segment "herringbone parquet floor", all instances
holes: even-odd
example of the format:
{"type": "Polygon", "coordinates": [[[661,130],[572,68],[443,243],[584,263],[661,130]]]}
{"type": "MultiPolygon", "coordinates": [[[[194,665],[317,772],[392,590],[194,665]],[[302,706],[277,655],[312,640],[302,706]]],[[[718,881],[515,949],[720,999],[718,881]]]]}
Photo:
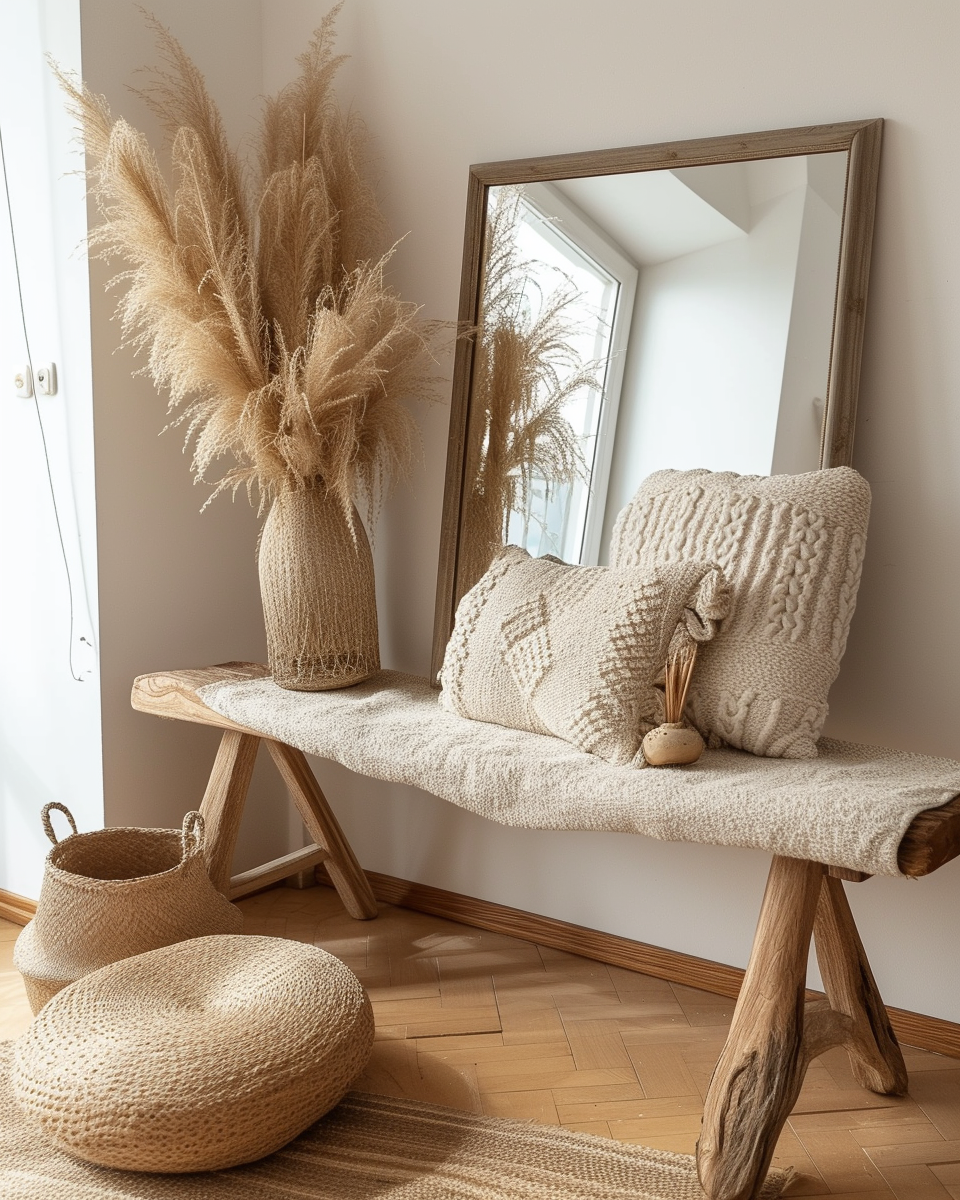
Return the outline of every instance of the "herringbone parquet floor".
{"type": "MultiPolygon", "coordinates": [[[[374,1054],[360,1087],[379,1093],[409,1096],[489,1114],[536,1120],[666,1149],[692,1152],[698,1132],[704,1091],[723,1042],[733,1003],[727,999],[412,911],[384,906],[376,922],[351,921],[330,889],[278,889],[242,901],[247,931],[315,943],[342,958],[361,977],[373,1001],[379,1035],[374,1054]]],[[[842,1050],[831,1051],[811,1065],[801,1096],[778,1147],[777,1165],[792,1165],[799,1173],[788,1195],[830,1195],[836,1200],[960,1200],[960,1061],[907,1048],[912,1093],[905,1099],[878,1096],[857,1087],[842,1050]]],[[[29,1022],[29,1011],[10,957],[17,927],[0,921],[0,1037],[16,1037],[29,1022]]]]}

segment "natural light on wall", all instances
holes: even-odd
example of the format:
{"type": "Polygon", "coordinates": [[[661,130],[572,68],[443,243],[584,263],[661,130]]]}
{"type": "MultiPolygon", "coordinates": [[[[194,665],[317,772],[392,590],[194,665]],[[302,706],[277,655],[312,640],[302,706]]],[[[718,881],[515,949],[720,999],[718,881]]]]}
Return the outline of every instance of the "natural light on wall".
{"type": "Polygon", "coordinates": [[[0,118],[5,176],[0,196],[0,525],[2,668],[0,675],[0,889],[36,898],[46,844],[38,814],[47,801],[60,800],[71,806],[81,828],[99,827],[103,821],[99,678],[97,666],[96,543],[88,275],[82,243],[86,233],[86,205],[72,125],[44,56],[49,54],[69,70],[80,69],[80,17],[78,0],[18,0],[0,5],[0,42],[6,51],[0,81],[0,118]]]}

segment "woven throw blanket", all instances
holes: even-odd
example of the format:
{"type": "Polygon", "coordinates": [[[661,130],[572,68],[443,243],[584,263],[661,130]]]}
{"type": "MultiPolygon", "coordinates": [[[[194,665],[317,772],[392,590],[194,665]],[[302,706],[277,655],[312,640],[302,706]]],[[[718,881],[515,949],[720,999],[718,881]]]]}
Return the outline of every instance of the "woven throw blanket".
{"type": "Polygon", "coordinates": [[[489,819],[513,827],[637,833],[664,840],[750,847],[875,874],[900,875],[896,851],[909,824],[920,811],[944,804],[960,792],[960,762],[822,738],[817,759],[763,759],[734,749],[709,750],[691,767],[641,769],[611,765],[559,739],[469,720],[442,710],[427,679],[384,670],[358,687],[318,693],[291,692],[265,679],[207,685],[198,692],[205,705],[235,722],[369,777],[415,786],[489,819]]]}

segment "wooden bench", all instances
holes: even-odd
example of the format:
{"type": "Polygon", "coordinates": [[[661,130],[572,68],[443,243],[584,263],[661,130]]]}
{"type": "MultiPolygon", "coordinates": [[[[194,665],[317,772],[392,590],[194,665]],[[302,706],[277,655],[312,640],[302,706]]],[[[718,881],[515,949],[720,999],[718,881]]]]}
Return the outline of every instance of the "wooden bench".
{"type": "MultiPolygon", "coordinates": [[[[856,1077],[863,1086],[879,1093],[902,1094],[908,1086],[903,1058],[857,932],[841,881],[858,882],[870,876],[849,867],[774,854],[752,951],[728,1036],[707,1094],[697,1155],[702,1184],[710,1200],[749,1200],[759,1192],[782,1127],[795,1102],[809,1061],[835,1045],[847,1048],[856,1077]],[[815,943],[827,999],[809,1002],[805,997],[807,964],[811,936],[815,943]]],[[[269,669],[256,664],[232,663],[216,667],[149,674],[136,679],[132,695],[133,708],[158,716],[214,726],[225,731],[201,807],[207,826],[208,865],[213,882],[234,899],[322,862],[349,913],[360,920],[375,917],[378,909],[371,889],[301,750],[224,716],[208,706],[197,692],[208,685],[266,679],[269,669]],[[230,865],[259,742],[264,741],[315,844],[232,878],[230,865]]],[[[960,853],[960,796],[916,815],[899,843],[895,859],[901,873],[913,877],[927,875],[960,853]]]]}

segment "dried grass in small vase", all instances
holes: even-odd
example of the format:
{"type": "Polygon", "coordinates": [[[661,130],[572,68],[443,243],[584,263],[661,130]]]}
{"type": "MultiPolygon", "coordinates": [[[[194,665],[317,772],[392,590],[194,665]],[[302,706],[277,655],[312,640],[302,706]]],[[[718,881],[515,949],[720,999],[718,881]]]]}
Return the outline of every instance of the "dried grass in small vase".
{"type": "Polygon", "coordinates": [[[664,702],[665,722],[647,733],[642,742],[643,757],[650,766],[683,765],[696,762],[702,754],[705,744],[699,733],[683,723],[683,713],[697,656],[698,645],[694,642],[672,655],[665,667],[664,702]]]}
{"type": "Polygon", "coordinates": [[[158,115],[169,138],[174,188],[169,187],[145,135],[111,114],[106,102],[75,79],[59,76],[82,127],[92,187],[102,218],[89,243],[103,257],[119,256],[129,264],[118,309],[125,343],[146,352],[148,372],[194,440],[193,473],[202,480],[217,460],[233,459],[212,492],[258,489],[261,511],[272,503],[260,544],[261,581],[273,678],[283,686],[310,691],[356,683],[380,669],[372,560],[356,502],[374,519],[386,484],[409,464],[417,439],[415,424],[400,399],[425,390],[432,329],[417,320],[417,306],[402,300],[385,281],[384,225],[364,169],[366,132],[358,116],[341,112],[331,88],[341,58],[331,53],[337,8],[327,15],[300,59],[300,76],[265,103],[253,167],[229,148],[220,115],[196,66],[166,29],[152,21],[166,66],[140,94],[158,115]]]}

